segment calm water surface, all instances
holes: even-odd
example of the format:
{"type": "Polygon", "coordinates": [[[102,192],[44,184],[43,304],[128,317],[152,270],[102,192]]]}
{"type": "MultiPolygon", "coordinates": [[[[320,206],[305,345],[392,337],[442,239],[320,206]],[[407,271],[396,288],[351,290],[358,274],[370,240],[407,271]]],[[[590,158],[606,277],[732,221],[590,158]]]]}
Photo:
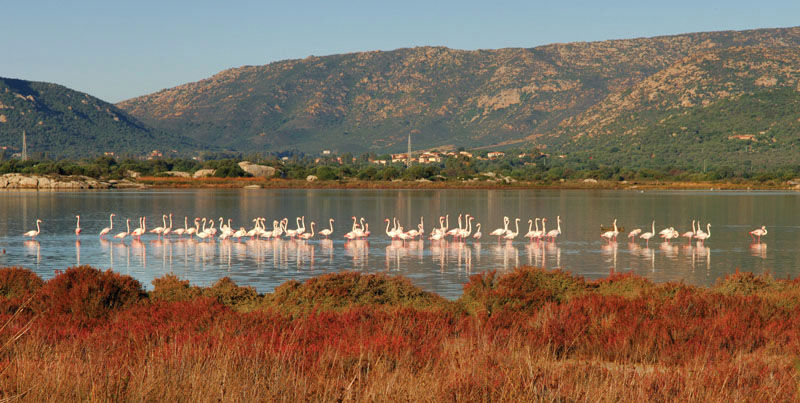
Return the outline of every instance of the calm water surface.
{"type": "Polygon", "coordinates": [[[289,279],[302,280],[325,273],[350,270],[404,275],[423,288],[451,298],[459,296],[469,275],[491,269],[504,271],[523,264],[564,269],[591,279],[605,276],[612,270],[635,273],[657,281],[681,280],[694,285],[712,285],[719,277],[738,269],[757,273],[770,272],[777,277],[799,275],[800,215],[794,214],[800,204],[799,192],[688,191],[482,190],[259,190],[116,191],[66,192],[0,192],[0,247],[7,252],[0,256],[0,266],[25,266],[50,279],[58,270],[80,263],[132,275],[149,288],[151,280],[171,272],[198,285],[209,285],[226,275],[240,284],[253,286],[260,292],[268,292],[289,279]],[[175,227],[183,225],[183,216],[232,217],[234,226],[252,228],[252,217],[265,216],[269,230],[273,219],[287,217],[293,229],[295,216],[306,215],[307,231],[312,220],[327,228],[328,217],[336,219],[331,241],[234,241],[160,240],[149,234],[140,241],[102,241],[95,235],[108,224],[108,214],[115,211],[115,234],[128,217],[136,224],[140,215],[148,216],[148,227],[161,226],[161,213],[175,213],[175,227]],[[407,229],[415,226],[424,215],[427,234],[439,216],[450,213],[450,227],[456,227],[459,213],[471,213],[484,226],[482,242],[391,242],[384,234],[383,218],[397,216],[407,229]],[[626,232],[639,226],[648,232],[652,218],[656,220],[656,231],[671,225],[682,232],[689,230],[693,218],[712,223],[711,238],[703,245],[680,240],[668,245],[654,238],[647,248],[644,242],[630,244],[622,235],[617,244],[608,244],[599,237],[601,225],[610,226],[615,217],[626,232]],[[521,236],[528,230],[528,218],[548,217],[548,229],[554,228],[557,214],[562,217],[562,234],[555,243],[530,243],[521,236]],[[519,239],[511,243],[486,236],[492,229],[501,227],[503,215],[521,218],[519,239]],[[353,214],[368,220],[372,234],[368,241],[347,242],[341,236],[351,228],[353,214]],[[753,245],[746,232],[762,225],[768,226],[769,234],[760,245],[753,245]],[[36,217],[45,221],[36,241],[27,241],[20,234],[35,227],[36,217]],[[77,240],[73,232],[76,214],[82,215],[83,234],[77,240]]]}

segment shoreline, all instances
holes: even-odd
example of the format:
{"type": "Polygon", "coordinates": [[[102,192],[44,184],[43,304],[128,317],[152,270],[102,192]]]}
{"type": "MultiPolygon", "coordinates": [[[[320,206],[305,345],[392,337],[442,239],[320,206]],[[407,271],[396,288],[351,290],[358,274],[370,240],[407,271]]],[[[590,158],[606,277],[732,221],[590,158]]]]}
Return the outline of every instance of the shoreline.
{"type": "Polygon", "coordinates": [[[319,180],[310,182],[298,179],[255,178],[190,178],[168,177],[140,177],[135,182],[153,189],[212,188],[312,189],[464,189],[487,190],[557,189],[570,190],[778,190],[793,191],[800,190],[800,185],[748,182],[743,183],[731,182],[682,182],[660,181],[607,181],[587,182],[583,180],[567,180],[563,182],[520,182],[504,183],[481,181],[445,181],[429,182],[407,181],[363,181],[359,180],[337,181],[323,181],[319,180]]]}

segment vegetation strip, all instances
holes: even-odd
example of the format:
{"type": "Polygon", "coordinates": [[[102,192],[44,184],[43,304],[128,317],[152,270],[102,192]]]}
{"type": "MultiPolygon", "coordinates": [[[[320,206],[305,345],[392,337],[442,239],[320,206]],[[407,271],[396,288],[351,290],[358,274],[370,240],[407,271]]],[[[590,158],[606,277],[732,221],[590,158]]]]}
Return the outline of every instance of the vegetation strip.
{"type": "Polygon", "coordinates": [[[153,281],[153,291],[145,292],[139,282],[128,276],[84,266],[67,269],[46,282],[28,269],[0,268],[0,346],[0,397],[35,400],[297,400],[394,399],[413,400],[599,400],[796,400],[798,389],[797,359],[800,347],[800,279],[782,280],[736,272],[709,289],[674,283],[655,284],[632,274],[617,274],[592,282],[565,272],[523,267],[504,274],[489,272],[471,276],[460,299],[451,301],[420,289],[403,277],[347,272],[319,276],[303,283],[290,281],[264,296],[225,277],[210,287],[196,287],[170,274],[153,281]]]}

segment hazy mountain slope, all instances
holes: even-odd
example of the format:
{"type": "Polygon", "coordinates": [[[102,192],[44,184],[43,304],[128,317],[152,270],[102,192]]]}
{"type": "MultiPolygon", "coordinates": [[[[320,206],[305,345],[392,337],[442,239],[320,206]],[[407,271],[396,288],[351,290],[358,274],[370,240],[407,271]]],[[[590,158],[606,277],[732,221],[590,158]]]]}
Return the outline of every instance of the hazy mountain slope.
{"type": "Polygon", "coordinates": [[[86,94],[54,84],[13,79],[0,77],[0,145],[19,149],[22,145],[22,131],[26,130],[29,153],[44,152],[53,157],[80,157],[90,155],[101,155],[107,150],[118,154],[129,153],[144,153],[156,149],[163,150],[196,150],[199,146],[197,142],[182,136],[169,136],[162,132],[148,127],[115,106],[86,94]]]}
{"type": "Polygon", "coordinates": [[[607,102],[612,94],[619,94],[687,57],[712,50],[740,47],[777,48],[800,45],[800,28],[732,32],[717,32],[586,43],[557,44],[528,49],[465,51],[430,47],[316,57],[226,70],[208,79],[122,102],[118,106],[150,125],[222,146],[255,151],[295,148],[312,151],[329,148],[351,151],[384,151],[404,149],[407,133],[415,132],[415,148],[447,145],[476,146],[524,140],[528,142],[559,143],[572,133],[564,129],[563,121],[580,123],[576,119],[600,102],[607,102]]]}

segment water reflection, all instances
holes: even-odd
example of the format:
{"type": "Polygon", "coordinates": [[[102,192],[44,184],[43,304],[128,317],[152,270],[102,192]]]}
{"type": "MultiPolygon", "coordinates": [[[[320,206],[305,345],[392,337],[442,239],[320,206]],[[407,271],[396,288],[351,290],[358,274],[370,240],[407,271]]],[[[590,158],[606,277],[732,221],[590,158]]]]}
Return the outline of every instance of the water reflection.
{"type": "Polygon", "coordinates": [[[35,257],[35,261],[37,268],[40,264],[41,260],[41,246],[39,240],[27,240],[23,242],[23,243],[29,254],[33,254],[35,257]]]}
{"type": "Polygon", "coordinates": [[[750,252],[751,256],[758,257],[762,259],[766,259],[767,257],[767,244],[765,243],[754,243],[750,244],[750,252]]]}

